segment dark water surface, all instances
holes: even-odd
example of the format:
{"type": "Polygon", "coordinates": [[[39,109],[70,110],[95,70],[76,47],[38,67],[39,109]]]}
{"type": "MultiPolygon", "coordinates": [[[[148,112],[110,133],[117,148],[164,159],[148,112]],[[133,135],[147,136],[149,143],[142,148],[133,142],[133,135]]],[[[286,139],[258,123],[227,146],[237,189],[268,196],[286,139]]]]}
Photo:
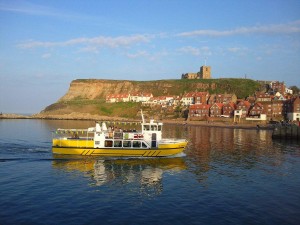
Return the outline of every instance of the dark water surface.
{"type": "Polygon", "coordinates": [[[19,120],[0,120],[0,224],[167,224],[296,224],[300,224],[300,144],[296,142],[273,141],[269,131],[165,125],[163,132],[165,137],[187,138],[190,142],[183,156],[167,158],[102,158],[54,157],[51,152],[51,131],[57,128],[84,128],[95,125],[89,121],[19,120]]]}

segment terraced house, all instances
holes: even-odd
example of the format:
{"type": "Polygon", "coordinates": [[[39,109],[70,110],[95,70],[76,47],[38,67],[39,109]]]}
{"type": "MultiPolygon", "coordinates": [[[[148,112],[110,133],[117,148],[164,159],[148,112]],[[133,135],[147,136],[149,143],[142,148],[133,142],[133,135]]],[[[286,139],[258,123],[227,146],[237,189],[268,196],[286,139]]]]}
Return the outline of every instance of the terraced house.
{"type": "Polygon", "coordinates": [[[214,103],[210,108],[210,116],[213,117],[221,117],[221,116],[223,113],[222,108],[223,110],[223,103],[214,103]]]}
{"type": "Polygon", "coordinates": [[[288,99],[289,107],[287,114],[287,118],[292,121],[300,121],[300,97],[298,96],[293,98],[289,100],[288,99]]]}
{"type": "Polygon", "coordinates": [[[248,115],[251,105],[248,101],[244,100],[240,101],[237,105],[237,108],[236,109],[242,112],[241,114],[241,118],[245,118],[248,115]]]}
{"type": "Polygon", "coordinates": [[[223,114],[221,114],[225,117],[233,117],[234,115],[234,111],[236,108],[236,104],[234,102],[230,102],[223,105],[223,114]]]}
{"type": "Polygon", "coordinates": [[[196,105],[191,105],[189,108],[189,117],[192,118],[197,118],[199,119],[209,117],[210,113],[210,105],[204,104],[194,104],[196,105]]]}
{"type": "Polygon", "coordinates": [[[264,107],[263,106],[262,104],[258,102],[259,103],[255,103],[255,105],[251,108],[249,112],[249,116],[254,116],[252,117],[256,116],[260,116],[263,112],[264,107]]]}

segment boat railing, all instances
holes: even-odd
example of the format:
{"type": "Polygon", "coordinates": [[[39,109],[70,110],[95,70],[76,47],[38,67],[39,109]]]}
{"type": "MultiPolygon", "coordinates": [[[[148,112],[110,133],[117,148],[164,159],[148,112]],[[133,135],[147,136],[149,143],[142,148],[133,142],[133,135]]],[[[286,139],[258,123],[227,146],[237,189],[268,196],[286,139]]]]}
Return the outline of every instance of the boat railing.
{"type": "Polygon", "coordinates": [[[141,133],[134,131],[135,132],[131,131],[126,131],[122,132],[122,131],[120,132],[115,131],[111,132],[107,132],[105,136],[106,139],[121,139],[128,140],[126,139],[135,140],[133,139],[142,140],[144,137],[145,136],[141,133]]]}

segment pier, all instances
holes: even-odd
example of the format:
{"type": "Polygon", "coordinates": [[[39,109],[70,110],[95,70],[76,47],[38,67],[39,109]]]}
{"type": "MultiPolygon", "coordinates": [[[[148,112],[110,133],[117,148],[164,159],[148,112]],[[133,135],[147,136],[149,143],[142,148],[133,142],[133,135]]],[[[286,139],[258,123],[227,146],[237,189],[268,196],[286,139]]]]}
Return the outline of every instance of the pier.
{"type": "Polygon", "coordinates": [[[273,131],[272,138],[277,139],[292,139],[299,140],[300,134],[300,127],[294,124],[293,125],[281,126],[276,126],[273,131]]]}

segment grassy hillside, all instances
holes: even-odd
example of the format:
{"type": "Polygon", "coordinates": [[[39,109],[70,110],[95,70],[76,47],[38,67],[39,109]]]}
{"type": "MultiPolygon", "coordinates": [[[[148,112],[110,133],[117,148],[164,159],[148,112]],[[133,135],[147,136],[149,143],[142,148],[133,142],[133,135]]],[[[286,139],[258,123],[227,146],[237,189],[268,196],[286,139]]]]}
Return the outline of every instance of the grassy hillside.
{"type": "MultiPolygon", "coordinates": [[[[235,93],[238,98],[244,98],[248,96],[253,94],[254,92],[260,88],[260,84],[255,81],[247,79],[215,79],[197,80],[193,80],[182,79],[178,80],[168,80],[152,81],[158,83],[164,83],[171,87],[168,91],[168,94],[173,95],[181,95],[186,92],[199,91],[207,91],[211,94],[226,93],[235,93]]],[[[141,82],[140,85],[143,85],[146,90],[149,88],[152,92],[154,96],[165,95],[166,90],[156,88],[151,85],[151,83],[145,82],[146,83],[141,82]]]]}
{"type": "Polygon", "coordinates": [[[131,118],[135,118],[138,114],[141,107],[141,103],[136,103],[132,102],[126,103],[121,102],[112,104],[111,103],[107,103],[103,100],[74,100],[66,102],[59,102],[49,105],[40,113],[45,114],[53,114],[57,115],[70,114],[75,112],[78,113],[88,113],[92,115],[110,116],[114,117],[131,118]]]}

